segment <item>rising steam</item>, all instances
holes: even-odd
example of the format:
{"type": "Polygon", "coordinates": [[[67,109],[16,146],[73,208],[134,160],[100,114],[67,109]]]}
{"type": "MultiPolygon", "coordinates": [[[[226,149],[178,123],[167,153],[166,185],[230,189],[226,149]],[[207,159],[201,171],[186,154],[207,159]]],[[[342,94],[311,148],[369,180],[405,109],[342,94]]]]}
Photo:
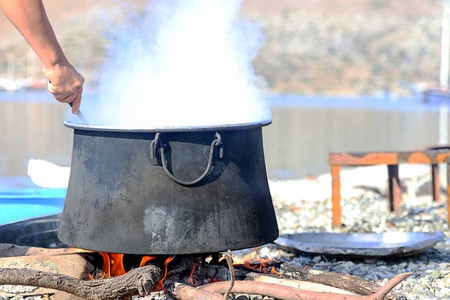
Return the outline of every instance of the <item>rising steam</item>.
{"type": "Polygon", "coordinates": [[[162,126],[199,126],[250,123],[270,120],[270,105],[261,96],[262,88],[261,79],[256,76],[251,62],[257,54],[264,41],[260,26],[239,16],[242,0],[153,0],[141,14],[130,16],[122,26],[113,30],[114,35],[110,45],[108,61],[103,69],[99,87],[99,100],[83,103],[82,110],[87,112],[87,119],[95,121],[95,125],[123,126],[129,128],[150,128],[162,126]]]}

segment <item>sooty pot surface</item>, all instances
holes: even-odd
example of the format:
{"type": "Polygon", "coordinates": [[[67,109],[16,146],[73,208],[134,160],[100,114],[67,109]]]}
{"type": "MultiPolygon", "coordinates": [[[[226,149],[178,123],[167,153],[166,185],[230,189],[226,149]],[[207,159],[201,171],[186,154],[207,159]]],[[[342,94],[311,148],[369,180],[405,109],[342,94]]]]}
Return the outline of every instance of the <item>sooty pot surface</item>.
{"type": "Polygon", "coordinates": [[[59,239],[70,246],[102,252],[137,254],[183,254],[217,252],[258,246],[272,241],[278,237],[278,228],[267,181],[262,140],[262,124],[188,130],[174,129],[135,131],[91,128],[87,126],[65,125],[75,129],[70,180],[59,232],[59,239]]]}

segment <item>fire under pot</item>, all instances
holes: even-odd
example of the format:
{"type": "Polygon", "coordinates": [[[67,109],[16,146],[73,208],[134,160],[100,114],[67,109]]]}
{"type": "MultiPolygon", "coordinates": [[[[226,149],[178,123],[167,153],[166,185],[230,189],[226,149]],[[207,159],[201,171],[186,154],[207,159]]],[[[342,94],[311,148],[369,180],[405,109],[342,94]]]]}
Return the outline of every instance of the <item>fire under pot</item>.
{"type": "Polygon", "coordinates": [[[70,179],[59,231],[59,239],[70,246],[102,252],[133,254],[186,254],[215,252],[253,247],[274,241],[278,236],[278,229],[266,175],[261,128],[271,121],[245,124],[203,127],[165,127],[140,130],[78,124],[65,121],[65,126],[74,129],[73,148],[70,179]]]}

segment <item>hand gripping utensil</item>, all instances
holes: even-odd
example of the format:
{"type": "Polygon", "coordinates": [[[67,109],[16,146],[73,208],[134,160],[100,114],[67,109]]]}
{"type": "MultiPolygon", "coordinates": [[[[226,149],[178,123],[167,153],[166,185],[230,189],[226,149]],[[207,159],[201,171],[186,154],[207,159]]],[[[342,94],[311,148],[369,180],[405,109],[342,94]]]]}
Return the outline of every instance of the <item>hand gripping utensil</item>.
{"type": "MultiPolygon", "coordinates": [[[[88,124],[88,122],[86,118],[84,116],[80,110],[78,110],[77,113],[77,115],[81,120],[84,124],[88,124]]],[[[73,102],[71,102],[68,104],[72,107],[73,106],[73,102]]]]}
{"type": "MultiPolygon", "coordinates": [[[[77,112],[77,115],[83,123],[88,124],[88,121],[87,120],[81,112],[79,109],[77,112]]],[[[69,106],[72,107],[73,107],[73,101],[67,104],[71,105],[69,106]]],[[[49,80],[48,81],[51,85],[51,81],[49,80]]]]}

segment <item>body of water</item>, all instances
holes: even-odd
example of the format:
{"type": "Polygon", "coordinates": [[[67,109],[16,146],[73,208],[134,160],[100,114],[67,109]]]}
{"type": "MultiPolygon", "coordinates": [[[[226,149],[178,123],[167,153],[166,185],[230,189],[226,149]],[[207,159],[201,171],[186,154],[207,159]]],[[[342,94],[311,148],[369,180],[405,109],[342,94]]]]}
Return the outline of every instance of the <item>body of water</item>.
{"type": "Polygon", "coordinates": [[[295,178],[300,178],[309,174],[316,175],[329,172],[328,159],[329,152],[388,151],[401,151],[448,143],[449,137],[448,127],[449,113],[447,107],[450,103],[424,104],[419,97],[399,97],[395,98],[379,97],[313,97],[291,96],[273,96],[273,111],[272,116],[273,124],[264,129],[266,162],[269,177],[274,179],[295,178]]]}
{"type": "MultiPolygon", "coordinates": [[[[301,178],[309,174],[316,175],[328,172],[328,153],[340,151],[383,151],[406,150],[438,144],[449,139],[446,122],[449,118],[448,110],[439,105],[428,105],[413,97],[396,98],[376,97],[320,97],[286,96],[279,95],[268,97],[273,101],[272,124],[263,128],[266,163],[269,179],[301,178]]],[[[45,91],[9,94],[0,92],[0,189],[31,187],[32,183],[27,176],[27,162],[31,159],[44,159],[62,166],[70,166],[72,147],[73,130],[63,126],[63,121],[70,116],[69,106],[58,103],[45,91]]],[[[85,94],[83,100],[88,101],[94,95],[85,94]]]]}

